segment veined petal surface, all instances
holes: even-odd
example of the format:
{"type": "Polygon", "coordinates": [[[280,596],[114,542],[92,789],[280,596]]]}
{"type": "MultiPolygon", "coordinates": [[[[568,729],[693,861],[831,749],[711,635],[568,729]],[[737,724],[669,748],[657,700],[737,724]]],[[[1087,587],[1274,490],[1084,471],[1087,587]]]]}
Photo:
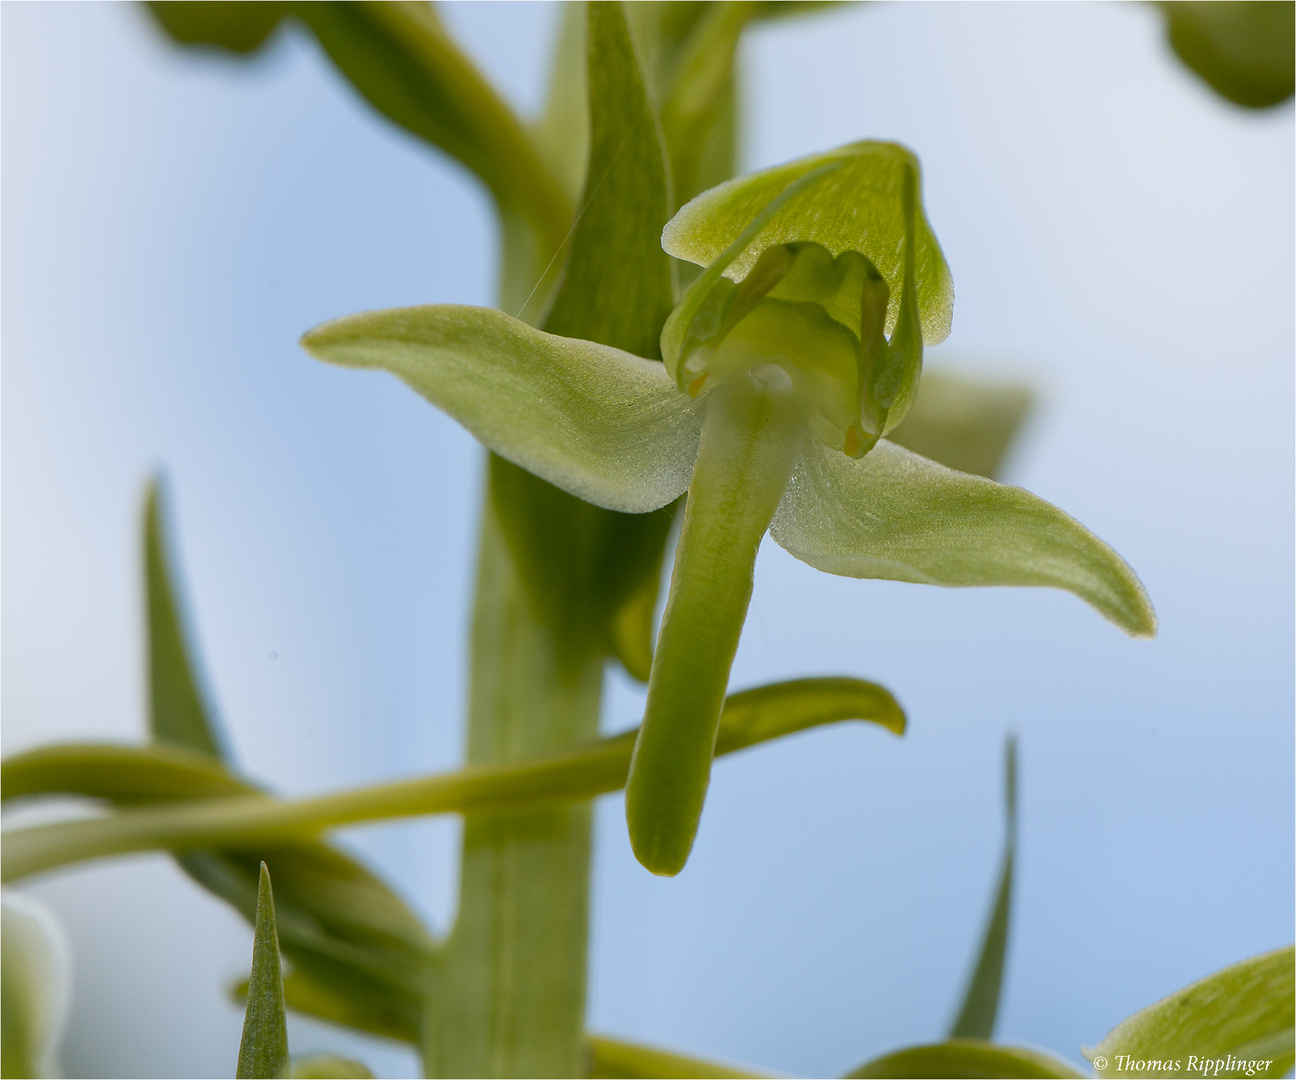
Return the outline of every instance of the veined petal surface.
{"type": "MultiPolygon", "coordinates": [[[[712,263],[768,205],[796,181],[827,165],[834,165],[780,206],[725,268],[724,275],[735,281],[745,278],[763,251],[777,244],[814,241],[835,255],[851,249],[870,258],[891,289],[886,328],[892,333],[898,316],[904,270],[905,213],[903,197],[906,173],[920,174],[916,156],[898,144],[866,141],[852,144],[728,181],[702,193],[683,207],[665,227],[661,244],[670,255],[705,266],[712,263]]],[[[915,276],[924,345],[934,345],[947,337],[952,319],[953,285],[945,259],[925,217],[918,194],[915,225],[915,276]]]]}
{"type": "Polygon", "coordinates": [[[608,509],[642,514],[670,503],[686,489],[697,449],[702,416],[700,406],[677,392],[662,365],[604,345],[546,334],[495,309],[452,305],[436,305],[365,313],[328,322],[304,335],[301,343],[313,356],[342,366],[387,370],[462,424],[489,449],[571,494],[608,509]]]}
{"type": "Polygon", "coordinates": [[[1061,587],[1081,597],[1132,636],[1153,636],[1156,625],[1154,610],[1134,572],[1110,547],[1061,510],[1024,490],[946,468],[884,440],[862,459],[851,459],[809,439],[769,532],[792,555],[825,572],[854,577],[887,579],[948,586],[1024,585],[1061,587]]]}

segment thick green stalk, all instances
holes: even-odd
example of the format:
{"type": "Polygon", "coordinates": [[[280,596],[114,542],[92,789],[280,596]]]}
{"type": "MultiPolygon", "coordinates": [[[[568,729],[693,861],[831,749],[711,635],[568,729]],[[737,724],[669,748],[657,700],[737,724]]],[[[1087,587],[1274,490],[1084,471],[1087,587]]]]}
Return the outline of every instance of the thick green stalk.
{"type": "Polygon", "coordinates": [[[767,367],[759,373],[739,374],[712,390],[693,474],[666,607],[650,677],[647,707],[633,756],[625,795],[630,839],[638,860],[653,873],[672,875],[684,868],[703,807],[728,678],[751,595],[757,549],[785,491],[807,430],[805,406],[782,369],[767,367]]]}
{"type": "MultiPolygon", "coordinates": [[[[424,1039],[425,1068],[429,1076],[576,1076],[580,1070],[585,998],[591,810],[585,805],[471,815],[465,817],[458,916],[447,946],[443,999],[431,1003],[424,1039]]],[[[468,760],[472,764],[507,761],[558,749],[597,735],[603,664],[602,650],[572,635],[565,640],[541,621],[518,576],[491,501],[487,500],[482,529],[472,643],[468,760]]]]}

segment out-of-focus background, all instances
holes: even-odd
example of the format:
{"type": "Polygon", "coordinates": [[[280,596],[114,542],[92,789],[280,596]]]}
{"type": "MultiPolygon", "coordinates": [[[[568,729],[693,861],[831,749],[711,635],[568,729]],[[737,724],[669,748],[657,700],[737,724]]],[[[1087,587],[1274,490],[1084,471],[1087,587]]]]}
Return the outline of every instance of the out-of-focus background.
{"type": "MultiPolygon", "coordinates": [[[[923,158],[927,210],[956,277],[955,331],[928,364],[1030,380],[1040,400],[1007,476],[1065,508],[1115,546],[1142,575],[1162,619],[1157,641],[1131,642],[1071,596],[1048,591],[946,590],[824,577],[767,543],[733,685],[809,673],[852,673],[886,682],[911,712],[904,740],[860,725],[806,734],[719,763],[693,861],[677,880],[652,879],[630,856],[619,797],[599,802],[590,1024],[598,1030],[809,1075],[831,1075],[878,1051],[944,1034],[987,907],[1001,841],[1001,753],[1005,731],[1019,733],[1022,777],[1019,887],[999,1034],[1074,1058],[1128,1013],[1218,967],[1291,940],[1293,881],[1293,112],[1290,104],[1258,115],[1224,104],[1171,57],[1152,6],[901,4],[858,7],[762,26],[747,42],[745,166],[758,167],[865,136],[903,140],[923,158]]],[[[133,4],[6,4],[3,8],[3,751],[61,738],[141,739],[144,709],[138,523],[144,481],[162,467],[205,675],[243,766],[281,791],[297,793],[454,766],[462,739],[466,618],[482,454],[462,430],[387,376],[325,368],[296,349],[297,335],[328,316],[423,301],[491,302],[494,230],[486,199],[460,170],[374,116],[305,39],[289,33],[252,63],[176,52],[133,4]]],[[[249,964],[250,930],[158,856],[89,865],[22,886],[57,910],[74,942],[77,983],[64,1063],[70,1076],[230,1075],[242,1017],[223,991],[249,964]]],[[[447,4],[448,22],[520,109],[539,107],[554,6],[447,4]]],[[[457,826],[441,820],[356,830],[345,837],[442,929],[452,917],[457,826]]],[[[384,1075],[413,1075],[414,1053],[294,1020],[293,1050],[348,1049],[384,1075]]],[[[608,694],[611,726],[634,723],[643,692],[617,675],[608,694]]]]}

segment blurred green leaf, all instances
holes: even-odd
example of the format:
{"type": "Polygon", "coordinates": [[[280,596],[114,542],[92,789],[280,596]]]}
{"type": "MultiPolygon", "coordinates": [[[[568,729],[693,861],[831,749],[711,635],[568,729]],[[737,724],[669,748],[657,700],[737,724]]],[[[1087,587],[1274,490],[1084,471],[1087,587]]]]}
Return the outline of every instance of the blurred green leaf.
{"type": "MultiPolygon", "coordinates": [[[[427,981],[435,961],[434,944],[421,923],[393,891],[355,861],[319,843],[218,852],[188,851],[175,856],[192,879],[239,910],[250,923],[256,916],[261,863],[272,865],[279,886],[278,921],[280,944],[295,967],[322,986],[364,1001],[369,1009],[401,1014],[402,1022],[419,1024],[427,981]]],[[[5,765],[6,796],[23,793],[40,784],[124,804],[147,801],[261,794],[261,789],[235,778],[218,763],[220,744],[197,686],[192,657],[182,634],[183,616],[170,566],[158,483],[148,489],[144,519],[144,556],[147,591],[151,732],[159,744],[147,754],[128,755],[101,748],[28,755],[15,770],[5,765]]]]}
{"type": "MultiPolygon", "coordinates": [[[[126,811],[104,820],[68,822],[7,831],[1,850],[6,881],[80,859],[130,851],[211,845],[216,842],[243,845],[249,835],[270,838],[267,843],[282,843],[345,823],[424,814],[502,809],[543,800],[578,801],[620,788],[625,783],[636,732],[632,731],[541,759],[477,766],[455,772],[297,800],[260,798],[220,799],[126,811]]],[[[815,726],[852,719],[875,722],[898,734],[904,731],[904,715],[894,697],[878,684],[842,677],[796,680],[732,694],[721,717],[715,752],[724,754],[815,726]]],[[[42,749],[10,757],[0,772],[0,787],[7,789],[7,775],[28,773],[26,758],[51,752],[42,749]]],[[[156,763],[155,751],[120,746],[116,752],[124,757],[135,753],[156,763]]],[[[386,907],[366,900],[359,913],[386,907]]],[[[64,786],[47,793],[77,794],[64,786]]],[[[285,889],[285,875],[281,875],[281,906],[285,889]]],[[[312,895],[309,884],[303,890],[305,899],[312,895]]]]}
{"type": "Polygon", "coordinates": [[[0,768],[3,779],[0,791],[4,801],[55,794],[66,794],[106,800],[122,805],[256,793],[260,789],[235,777],[208,755],[169,746],[140,746],[92,743],[64,743],[40,747],[6,758],[0,768]]]}
{"type": "MultiPolygon", "coordinates": [[[[436,946],[421,923],[391,889],[353,860],[323,844],[261,845],[249,851],[191,852],[177,856],[188,874],[249,918],[254,905],[259,858],[273,865],[279,882],[277,912],[281,948],[294,967],[293,979],[307,980],[318,996],[326,994],[339,1001],[331,1020],[349,1024],[348,1016],[365,1017],[367,1022],[354,1025],[372,1031],[375,1025],[416,1029],[421,1024],[427,991],[435,980],[439,958],[436,946]]],[[[289,1005],[295,1008],[297,998],[290,994],[289,1005]]]]}
{"type": "Polygon", "coordinates": [[[529,132],[452,39],[429,4],[376,2],[303,2],[294,4],[292,12],[308,26],[338,68],[371,105],[390,120],[452,156],[480,178],[504,211],[514,211],[527,220],[540,236],[547,257],[558,249],[571,221],[571,207],[565,194],[541,159],[529,132]]]}
{"type": "Polygon", "coordinates": [[[951,586],[1025,585],[1058,587],[1075,593],[1132,636],[1152,636],[1156,625],[1154,612],[1136,575],[1114,551],[1064,512],[1026,491],[948,469],[883,440],[863,459],[852,460],[810,439],[770,530],[771,536],[794,556],[821,570],[846,576],[887,579],[951,586]]]}
{"type": "Polygon", "coordinates": [[[735,135],[735,53],[741,33],[760,5],[736,0],[699,5],[700,14],[675,54],[661,104],[661,118],[677,188],[682,199],[690,198],[705,187],[707,179],[724,180],[732,173],[732,154],[735,135]],[[706,168],[708,153],[730,158],[722,163],[723,175],[716,177],[717,168],[706,168]]]}
{"type": "Polygon", "coordinates": [[[70,955],[65,935],[51,912],[38,902],[19,893],[5,892],[0,905],[0,1077],[50,1077],[62,1075],[57,1060],[58,1044],[70,1002],[71,974],[70,955]]]}
{"type": "Polygon", "coordinates": [[[644,1078],[676,1078],[700,1080],[707,1078],[758,1078],[772,1075],[767,1073],[743,1070],[657,1048],[589,1033],[586,1037],[586,1076],[592,1078],[622,1078],[626,1080],[644,1078]]]}
{"type": "MultiPolygon", "coordinates": [[[[287,1008],[333,1023],[414,1045],[419,1043],[422,1016],[411,1014],[404,1002],[396,998],[345,993],[315,982],[300,972],[293,971],[284,979],[287,1008]]],[[[246,981],[236,988],[236,997],[242,1001],[246,996],[246,981]]]]}
{"type": "MultiPolygon", "coordinates": [[[[273,864],[279,885],[278,930],[282,949],[300,972],[307,973],[324,989],[331,987],[372,1014],[398,1018],[399,1024],[418,1025],[425,982],[435,974],[435,945],[418,919],[390,888],[352,859],[321,843],[260,846],[250,851],[186,852],[176,858],[194,880],[238,909],[251,923],[255,916],[260,861],[273,864]]],[[[260,789],[234,777],[207,756],[164,746],[139,747],[95,744],[67,744],[33,750],[6,760],[0,773],[4,800],[59,794],[105,799],[120,806],[260,793],[260,789]]]]}
{"type": "Polygon", "coordinates": [[[1288,100],[1296,90],[1296,4],[1289,0],[1229,0],[1215,3],[1208,0],[1177,0],[1158,4],[1167,19],[1167,39],[1180,60],[1231,103],[1251,108],[1266,108],[1288,100]]]}
{"type": "Polygon", "coordinates": [[[931,1080],[957,1080],[961,1078],[988,1078],[992,1080],[1014,1078],[1078,1078],[1084,1075],[1065,1062],[1041,1051],[967,1039],[953,1039],[947,1042],[906,1048],[875,1059],[846,1074],[848,1078],[873,1078],[931,1080]]]}
{"type": "MultiPolygon", "coordinates": [[[[178,602],[162,520],[160,485],[156,478],[147,488],[144,521],[144,564],[147,604],[150,729],[154,740],[223,759],[221,741],[200,692],[191,655],[185,639],[181,606],[178,602]]],[[[225,6],[221,1],[213,6],[225,6]]]]}
{"type": "Polygon", "coordinates": [[[332,1053],[321,1052],[292,1058],[289,1076],[296,1080],[346,1080],[346,1078],[358,1078],[366,1080],[374,1075],[361,1063],[332,1053]]]}
{"type": "Polygon", "coordinates": [[[977,959],[969,980],[961,1007],[950,1031],[950,1039],[990,1040],[993,1035],[1000,999],[1009,932],[1017,830],[1017,766],[1015,737],[1009,736],[1005,750],[1005,843],[999,880],[977,959]]]}
{"type": "Polygon", "coordinates": [[[533,134],[539,151],[575,206],[579,201],[580,191],[587,174],[590,130],[586,85],[585,3],[568,0],[562,4],[555,44],[551,51],[548,84],[543,112],[533,127],[533,134]]]}
{"type": "MultiPolygon", "coordinates": [[[[904,194],[907,175],[919,175],[917,158],[905,148],[892,143],[858,142],[728,181],[698,196],[675,214],[662,236],[663,247],[673,256],[707,267],[723,256],[758,218],[799,179],[810,181],[777,207],[725,265],[724,276],[736,281],[743,279],[766,249],[783,243],[818,242],[834,256],[855,250],[872,261],[891,289],[885,328],[892,332],[899,314],[904,273],[906,220],[904,194]]],[[[917,198],[914,253],[918,308],[925,345],[935,345],[949,334],[954,288],[943,256],[917,198]]]]}
{"type": "Polygon", "coordinates": [[[1008,384],[985,383],[925,368],[916,398],[903,422],[887,436],[890,441],[957,471],[993,478],[997,476],[1030,408],[1031,394],[1025,387],[1008,384]]]}
{"type": "Polygon", "coordinates": [[[302,346],[319,359],[345,366],[388,370],[458,421],[491,450],[566,491],[604,508],[639,514],[669,504],[687,488],[702,418],[696,404],[677,392],[661,364],[599,344],[545,334],[495,309],[444,305],[354,315],[323,324],[302,337],[302,346]]]}
{"type": "Polygon", "coordinates": [[[1293,1032],[1296,1021],[1296,948],[1289,946],[1238,963],[1197,981],[1125,1019],[1094,1048],[1083,1048],[1099,1076],[1184,1075],[1208,1076],[1285,1075],[1296,1060],[1296,1044],[1293,1032]],[[1259,1066],[1247,1065],[1248,1059],[1262,1059],[1259,1066]],[[1148,1061],[1164,1062],[1152,1070],[1148,1061]]]}
{"type": "Polygon", "coordinates": [[[288,11],[290,4],[259,0],[150,0],[145,4],[160,26],[176,43],[186,46],[214,46],[238,54],[245,54],[255,51],[271,37],[288,11]]]}
{"type": "Polygon", "coordinates": [[[236,1072],[238,1080],[249,1078],[276,1078],[286,1076],[288,1067],[288,1051],[284,995],[272,887],[265,863],[260,863],[252,963],[245,1016],[236,1072]]]}

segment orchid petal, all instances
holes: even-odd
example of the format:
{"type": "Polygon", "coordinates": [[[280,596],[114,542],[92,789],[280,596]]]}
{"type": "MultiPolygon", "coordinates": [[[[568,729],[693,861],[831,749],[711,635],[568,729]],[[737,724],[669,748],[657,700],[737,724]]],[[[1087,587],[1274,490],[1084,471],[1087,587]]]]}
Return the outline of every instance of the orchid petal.
{"type": "Polygon", "coordinates": [[[677,393],[662,365],[614,348],[543,333],[495,309],[448,305],[437,305],[360,314],[328,322],[304,335],[301,343],[314,357],[344,366],[387,370],[461,423],[489,449],[569,493],[608,509],[642,514],[670,503],[687,488],[703,416],[698,404],[677,393]]]}
{"type": "Polygon", "coordinates": [[[1132,636],[1153,636],[1156,625],[1154,610],[1134,572],[1111,548],[1062,511],[1025,490],[953,471],[884,440],[864,459],[850,459],[808,439],[769,532],[792,555],[825,572],[854,577],[887,579],[948,586],[1023,585],[1058,587],[1075,593],[1132,636]]]}
{"type": "MultiPolygon", "coordinates": [[[[910,170],[919,175],[917,158],[905,148],[892,143],[860,142],[735,179],[706,191],[684,206],[666,226],[661,244],[672,256],[706,266],[715,262],[768,206],[794,183],[826,165],[832,165],[772,213],[724,268],[725,276],[736,281],[745,277],[764,250],[777,244],[814,241],[836,255],[851,249],[870,258],[891,290],[886,326],[890,334],[899,316],[905,269],[905,182],[910,170]]],[[[914,271],[923,342],[932,346],[949,335],[954,292],[947,264],[917,199],[915,209],[914,271]]]]}

